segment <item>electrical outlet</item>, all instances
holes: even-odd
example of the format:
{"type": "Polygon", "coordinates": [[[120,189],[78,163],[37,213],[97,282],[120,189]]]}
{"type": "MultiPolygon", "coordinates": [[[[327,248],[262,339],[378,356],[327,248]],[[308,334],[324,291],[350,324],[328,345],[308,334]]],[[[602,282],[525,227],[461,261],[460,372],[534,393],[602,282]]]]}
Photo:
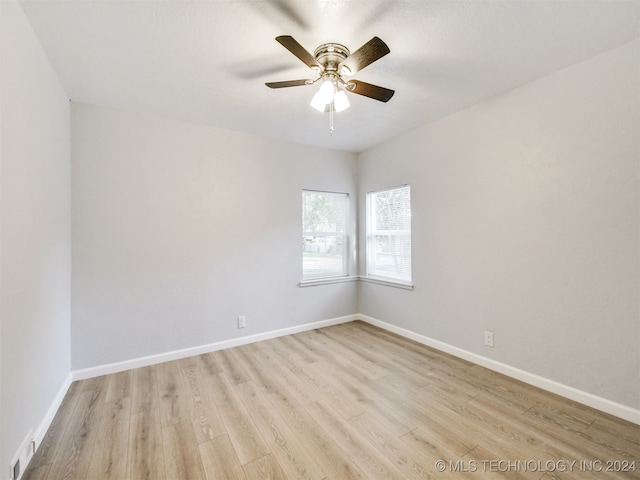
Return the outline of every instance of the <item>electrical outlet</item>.
{"type": "Polygon", "coordinates": [[[246,326],[246,317],[244,316],[239,316],[238,319],[238,328],[245,328],[246,326]]]}
{"type": "Polygon", "coordinates": [[[488,347],[494,347],[494,335],[492,331],[485,331],[484,334],[484,345],[488,347]]]}

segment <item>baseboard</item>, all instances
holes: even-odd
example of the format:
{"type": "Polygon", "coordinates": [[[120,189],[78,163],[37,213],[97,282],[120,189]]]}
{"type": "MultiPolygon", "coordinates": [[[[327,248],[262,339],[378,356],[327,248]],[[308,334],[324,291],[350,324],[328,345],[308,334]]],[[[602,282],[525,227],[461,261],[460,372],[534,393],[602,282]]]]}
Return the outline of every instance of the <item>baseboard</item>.
{"type": "Polygon", "coordinates": [[[319,321],[272,331],[237,338],[165,353],[133,359],[91,368],[73,371],[72,375],[73,381],[82,380],[148,366],[198,355],[257,342],[270,339],[348,322],[360,319],[360,315],[349,315],[341,317],[319,321]]]}
{"type": "Polygon", "coordinates": [[[46,434],[52,423],[56,414],[60,407],[72,383],[72,376],[70,372],[67,376],[55,397],[35,431],[30,430],[21,446],[11,462],[11,466],[18,460],[20,460],[20,472],[17,478],[19,480],[23,475],[32,459],[35,452],[40,446],[46,435],[46,434]]]}
{"type": "Polygon", "coordinates": [[[39,447],[52,423],[54,418],[62,403],[73,381],[72,374],[69,373],[54,400],[47,411],[44,418],[40,423],[35,431],[34,438],[36,449],[39,447]]]}
{"type": "Polygon", "coordinates": [[[545,390],[631,422],[640,425],[640,411],[632,408],[555,381],[482,356],[414,332],[365,315],[357,315],[360,320],[425,345],[471,362],[545,390]]]}

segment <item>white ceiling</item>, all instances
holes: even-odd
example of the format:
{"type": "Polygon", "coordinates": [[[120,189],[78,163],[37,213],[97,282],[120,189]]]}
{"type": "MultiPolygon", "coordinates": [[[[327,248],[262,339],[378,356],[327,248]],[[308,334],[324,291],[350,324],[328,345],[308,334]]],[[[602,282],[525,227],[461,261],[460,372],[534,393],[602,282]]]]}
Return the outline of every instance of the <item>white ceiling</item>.
{"type": "Polygon", "coordinates": [[[159,115],[311,145],[356,152],[361,151],[398,134],[447,115],[479,101],[631,41],[640,36],[640,0],[597,1],[533,1],[332,0],[100,1],[21,1],[22,6],[71,99],[75,101],[159,115]],[[335,116],[335,134],[328,136],[328,115],[315,111],[308,105],[317,87],[297,87],[275,90],[267,88],[263,82],[310,78],[314,75],[306,66],[273,39],[279,35],[293,35],[311,54],[320,43],[338,42],[354,51],[375,35],[385,40],[392,52],[356,74],[354,78],[396,90],[395,96],[386,104],[350,93],[351,108],[335,116]]]}

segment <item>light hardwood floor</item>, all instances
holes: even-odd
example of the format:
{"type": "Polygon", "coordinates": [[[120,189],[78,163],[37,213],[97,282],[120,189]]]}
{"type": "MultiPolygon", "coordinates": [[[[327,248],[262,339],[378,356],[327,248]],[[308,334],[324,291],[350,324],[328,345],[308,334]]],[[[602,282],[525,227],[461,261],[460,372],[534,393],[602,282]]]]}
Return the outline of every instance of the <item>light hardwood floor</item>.
{"type": "Polygon", "coordinates": [[[197,480],[202,479],[451,479],[589,479],[640,478],[640,427],[522,383],[361,322],[352,322],[153,366],[73,383],[26,475],[24,480],[103,479],[197,480]]]}

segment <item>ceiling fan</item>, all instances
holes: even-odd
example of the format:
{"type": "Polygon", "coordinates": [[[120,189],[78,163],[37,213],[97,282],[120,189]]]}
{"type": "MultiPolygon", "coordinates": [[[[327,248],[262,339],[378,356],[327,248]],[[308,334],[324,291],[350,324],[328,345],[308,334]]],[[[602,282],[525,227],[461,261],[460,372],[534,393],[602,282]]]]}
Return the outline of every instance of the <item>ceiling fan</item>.
{"type": "Polygon", "coordinates": [[[311,106],[322,112],[329,112],[331,116],[330,134],[333,134],[333,112],[339,112],[349,107],[349,101],[344,91],[365,96],[383,102],[389,101],[395,93],[393,90],[353,79],[346,80],[342,77],[351,76],[391,52],[388,47],[379,37],[374,37],[352,54],[346,46],[336,43],[326,43],[319,46],[312,55],[299,43],[291,36],[276,36],[276,40],[317,74],[317,78],[272,82],[265,83],[271,89],[310,85],[320,83],[320,89],[312,98],[311,106]]]}

